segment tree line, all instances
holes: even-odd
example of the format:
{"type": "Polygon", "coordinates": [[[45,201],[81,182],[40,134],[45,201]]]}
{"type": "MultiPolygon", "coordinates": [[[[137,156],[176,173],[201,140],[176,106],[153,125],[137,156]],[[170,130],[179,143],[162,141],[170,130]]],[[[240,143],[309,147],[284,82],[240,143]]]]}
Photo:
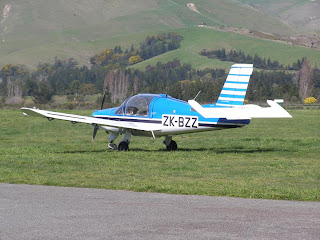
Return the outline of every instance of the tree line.
{"type": "Polygon", "coordinates": [[[117,68],[126,67],[162,54],[179,48],[180,46],[180,41],[182,40],[182,36],[172,32],[168,33],[162,33],[157,35],[147,36],[145,40],[141,42],[139,47],[136,50],[132,44],[131,48],[124,51],[122,50],[121,46],[116,45],[113,49],[107,49],[101,53],[94,56],[90,58],[90,62],[93,67],[98,66],[102,66],[106,68],[117,68]]]}
{"type": "MultiPolygon", "coordinates": [[[[21,65],[6,64],[0,71],[0,97],[2,104],[22,104],[24,97],[31,96],[34,102],[38,104],[51,103],[53,95],[67,95],[70,101],[83,102],[85,96],[103,92],[106,88],[108,92],[108,101],[114,104],[118,104],[131,95],[139,93],[165,93],[180,99],[187,100],[195,97],[201,89],[201,93],[197,99],[201,102],[211,103],[217,100],[228,73],[223,69],[215,69],[209,68],[202,70],[193,69],[190,64],[183,64],[177,59],[163,63],[159,62],[154,66],[148,66],[143,70],[135,69],[130,66],[138,61],[134,57],[138,56],[143,59],[178,48],[182,37],[174,33],[166,33],[147,37],[136,50],[133,46],[123,51],[119,45],[112,49],[108,49],[96,55],[91,58],[91,69],[84,65],[82,66],[74,59],[63,60],[55,58],[53,63],[39,63],[36,69],[32,71],[21,65]]],[[[320,91],[320,69],[311,67],[309,61],[304,58],[289,66],[298,70],[288,71],[288,66],[284,67],[276,61],[264,61],[267,65],[266,69],[254,71],[251,77],[246,99],[252,102],[264,101],[268,99],[283,98],[287,101],[297,102],[313,96],[319,99],[320,91]],[[277,69],[270,70],[272,66],[277,69]]],[[[234,56],[243,56],[242,51],[230,54],[234,56]]],[[[241,59],[231,58],[237,62],[241,62],[241,59]]],[[[224,50],[215,53],[224,55],[224,50]]],[[[252,59],[263,59],[257,55],[252,59]]],[[[247,56],[244,63],[248,62],[247,56]]]]}
{"type": "Polygon", "coordinates": [[[254,67],[266,70],[293,70],[298,71],[301,69],[303,61],[305,60],[305,58],[299,59],[291,65],[283,66],[285,65],[281,64],[276,60],[271,60],[270,58],[266,59],[261,57],[256,54],[253,56],[249,54],[246,54],[240,50],[238,51],[234,50],[226,51],[226,49],[222,48],[223,49],[211,50],[203,49],[199,54],[203,56],[205,56],[212,59],[218,59],[222,61],[227,61],[241,63],[245,63],[254,64],[254,67]]]}

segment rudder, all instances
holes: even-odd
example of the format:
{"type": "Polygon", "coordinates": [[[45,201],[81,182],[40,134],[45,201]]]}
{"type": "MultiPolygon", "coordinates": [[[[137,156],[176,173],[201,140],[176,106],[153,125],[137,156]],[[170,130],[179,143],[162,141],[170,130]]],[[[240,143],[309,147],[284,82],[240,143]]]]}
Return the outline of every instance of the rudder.
{"type": "Polygon", "coordinates": [[[236,64],[232,65],[223,88],[217,101],[216,106],[225,107],[227,107],[239,105],[243,105],[248,85],[253,69],[253,64],[236,64]]]}

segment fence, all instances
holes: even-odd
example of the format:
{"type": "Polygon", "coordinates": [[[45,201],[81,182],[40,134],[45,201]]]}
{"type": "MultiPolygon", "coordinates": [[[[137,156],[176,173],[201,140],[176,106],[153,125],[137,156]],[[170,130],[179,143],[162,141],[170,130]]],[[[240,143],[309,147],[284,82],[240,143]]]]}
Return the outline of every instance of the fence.
{"type": "Polygon", "coordinates": [[[320,109],[320,104],[284,104],[283,107],[288,110],[301,109],[320,109]]]}

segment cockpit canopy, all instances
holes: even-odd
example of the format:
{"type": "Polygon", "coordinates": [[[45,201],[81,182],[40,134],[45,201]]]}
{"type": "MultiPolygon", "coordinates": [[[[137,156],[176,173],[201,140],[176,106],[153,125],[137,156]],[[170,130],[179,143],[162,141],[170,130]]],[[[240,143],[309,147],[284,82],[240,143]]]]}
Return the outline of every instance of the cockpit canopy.
{"type": "Polygon", "coordinates": [[[116,111],[115,114],[118,115],[140,116],[147,116],[149,115],[149,111],[150,103],[155,97],[159,97],[159,95],[153,94],[139,94],[126,99],[116,111]]]}

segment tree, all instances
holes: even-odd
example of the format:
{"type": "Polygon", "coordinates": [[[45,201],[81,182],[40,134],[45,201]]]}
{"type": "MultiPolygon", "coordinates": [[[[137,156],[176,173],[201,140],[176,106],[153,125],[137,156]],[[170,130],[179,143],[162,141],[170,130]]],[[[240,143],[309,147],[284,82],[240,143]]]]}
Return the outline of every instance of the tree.
{"type": "Polygon", "coordinates": [[[109,92],[111,95],[111,101],[114,103],[118,102],[122,102],[127,96],[128,91],[129,87],[129,74],[128,74],[123,70],[110,70],[106,77],[105,76],[104,86],[104,90],[107,86],[109,92]]]}
{"type": "Polygon", "coordinates": [[[96,93],[97,91],[96,86],[93,84],[87,83],[89,84],[83,83],[80,86],[79,93],[80,91],[80,94],[85,96],[86,95],[92,95],[96,93]]]}
{"type": "Polygon", "coordinates": [[[313,71],[310,65],[310,63],[308,59],[305,59],[302,64],[302,66],[299,72],[300,81],[299,82],[299,95],[301,99],[304,99],[311,96],[314,86],[312,81],[313,71]]]}
{"type": "Polygon", "coordinates": [[[29,77],[29,73],[26,67],[22,65],[19,65],[7,64],[1,69],[0,74],[0,78],[1,76],[3,77],[2,82],[3,82],[0,86],[4,89],[1,91],[3,95],[7,95],[6,103],[9,104],[21,104],[23,101],[22,97],[23,95],[23,87],[26,81],[29,77]]]}
{"type": "Polygon", "coordinates": [[[29,84],[33,86],[30,93],[33,98],[35,103],[44,104],[45,104],[51,101],[51,99],[54,93],[54,91],[50,83],[49,83],[45,81],[38,81],[34,79],[32,81],[31,79],[29,84]]]}
{"type": "Polygon", "coordinates": [[[78,95],[79,94],[80,86],[80,82],[78,80],[74,80],[73,82],[72,80],[71,87],[71,93],[75,95],[78,95]]]}
{"type": "MultiPolygon", "coordinates": [[[[49,77],[52,73],[53,69],[51,65],[46,63],[42,64],[40,63],[35,71],[27,82],[25,88],[26,88],[26,92],[33,97],[35,103],[44,104],[50,102],[52,97],[54,94],[54,89],[51,82],[49,81],[49,77]]],[[[56,59],[54,66],[60,66],[61,62],[56,59]]]]}

